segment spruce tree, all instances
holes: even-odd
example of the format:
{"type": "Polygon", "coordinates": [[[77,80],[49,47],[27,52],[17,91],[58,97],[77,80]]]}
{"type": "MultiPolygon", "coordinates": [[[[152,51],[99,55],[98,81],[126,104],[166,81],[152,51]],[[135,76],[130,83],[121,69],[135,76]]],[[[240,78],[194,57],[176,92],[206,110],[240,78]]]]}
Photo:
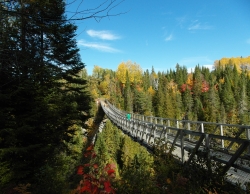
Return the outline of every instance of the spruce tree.
{"type": "Polygon", "coordinates": [[[228,75],[226,75],[225,78],[225,83],[223,85],[221,93],[221,97],[225,108],[226,112],[228,112],[232,111],[235,106],[235,102],[234,95],[232,89],[231,83],[228,75]]]}
{"type": "Polygon", "coordinates": [[[237,102],[237,109],[239,120],[239,124],[249,124],[248,118],[249,102],[246,90],[246,77],[244,73],[242,73],[238,82],[238,83],[237,87],[242,89],[239,92],[239,99],[235,102],[237,102]]]}
{"type": "Polygon", "coordinates": [[[128,74],[128,71],[126,71],[126,80],[124,92],[124,107],[125,111],[130,112],[134,111],[133,110],[133,102],[131,89],[130,82],[128,74]]]}
{"type": "Polygon", "coordinates": [[[35,184],[35,177],[46,163],[54,156],[56,149],[59,153],[65,149],[65,143],[70,141],[75,131],[74,124],[83,124],[84,120],[88,117],[90,97],[86,89],[86,81],[80,78],[78,72],[84,68],[84,64],[81,61],[76,43],[75,36],[76,26],[66,21],[64,1],[59,0],[49,1],[24,1],[9,2],[5,1],[0,3],[0,17],[2,24],[0,28],[0,74],[1,78],[0,83],[0,102],[2,106],[0,112],[0,166],[2,167],[0,173],[0,190],[13,183],[23,183],[27,182],[35,184]]]}
{"type": "Polygon", "coordinates": [[[158,88],[154,97],[153,101],[153,105],[155,113],[155,116],[159,117],[163,117],[164,101],[164,96],[163,87],[162,80],[160,77],[159,80],[158,88]]]}

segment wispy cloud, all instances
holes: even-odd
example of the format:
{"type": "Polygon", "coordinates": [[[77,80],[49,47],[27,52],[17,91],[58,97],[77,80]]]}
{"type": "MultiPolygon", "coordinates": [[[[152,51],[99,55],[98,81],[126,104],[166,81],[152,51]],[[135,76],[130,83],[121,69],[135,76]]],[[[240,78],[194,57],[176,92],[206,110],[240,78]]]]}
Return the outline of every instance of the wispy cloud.
{"type": "Polygon", "coordinates": [[[195,20],[195,22],[194,20],[188,28],[188,30],[208,30],[212,29],[212,26],[205,24],[203,24],[197,20],[195,20]]]}
{"type": "Polygon", "coordinates": [[[113,40],[120,39],[120,36],[117,35],[112,33],[112,32],[104,30],[100,31],[92,30],[87,30],[87,34],[92,37],[98,38],[104,40],[113,40]]]}
{"type": "Polygon", "coordinates": [[[188,16],[187,15],[180,17],[176,18],[177,24],[177,26],[181,27],[182,28],[183,28],[185,23],[187,22],[188,16]]]}
{"type": "Polygon", "coordinates": [[[173,34],[168,35],[165,39],[165,41],[168,41],[166,42],[173,40],[173,34]]]}
{"type": "Polygon", "coordinates": [[[93,49],[104,52],[112,53],[116,53],[121,52],[121,51],[110,46],[109,45],[95,42],[88,42],[84,40],[79,40],[78,43],[79,46],[83,46],[84,47],[93,49]]]}
{"type": "Polygon", "coordinates": [[[248,39],[247,39],[246,43],[249,44],[250,44],[250,38],[248,39]]]}

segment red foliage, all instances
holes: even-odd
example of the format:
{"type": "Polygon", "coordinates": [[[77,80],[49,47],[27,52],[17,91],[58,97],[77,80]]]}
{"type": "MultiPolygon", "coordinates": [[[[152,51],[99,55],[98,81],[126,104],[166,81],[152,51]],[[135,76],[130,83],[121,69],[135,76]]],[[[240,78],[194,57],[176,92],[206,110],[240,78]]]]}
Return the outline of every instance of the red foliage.
{"type": "Polygon", "coordinates": [[[111,183],[107,181],[104,182],[104,187],[105,191],[109,193],[113,191],[113,189],[111,187],[111,183]]]}
{"type": "MultiPolygon", "coordinates": [[[[97,194],[106,193],[115,194],[115,190],[112,187],[112,181],[115,176],[115,171],[116,165],[112,163],[107,164],[104,168],[105,169],[100,169],[99,165],[96,163],[93,164],[89,163],[88,164],[80,165],[77,168],[77,174],[82,175],[83,175],[83,180],[81,180],[77,190],[81,194],[86,193],[97,194]],[[92,167],[92,170],[88,173],[84,173],[84,167],[92,167]],[[97,174],[101,172],[101,175],[97,174]]],[[[92,145],[87,148],[85,154],[84,152],[84,157],[91,156],[92,159],[96,157],[96,155],[93,150],[93,145],[92,145]]]]}
{"type": "Polygon", "coordinates": [[[92,153],[92,158],[95,158],[96,156],[96,154],[94,153],[92,153]]]}
{"type": "MultiPolygon", "coordinates": [[[[204,80],[203,82],[202,80],[201,92],[204,92],[202,93],[207,92],[209,91],[209,86],[208,82],[204,80]]],[[[180,88],[180,92],[182,92],[182,93],[186,91],[187,90],[188,90],[192,91],[193,89],[190,85],[186,84],[182,84],[182,86],[180,88]]]]}
{"type": "Polygon", "coordinates": [[[93,144],[89,146],[86,150],[89,151],[93,150],[93,144]]]}
{"type": "Polygon", "coordinates": [[[79,175],[83,175],[84,173],[84,167],[85,166],[81,165],[77,167],[77,174],[79,175]]]}
{"type": "Polygon", "coordinates": [[[208,82],[204,80],[202,83],[202,89],[201,90],[204,94],[204,92],[208,92],[209,90],[209,86],[208,82]]]}
{"type": "Polygon", "coordinates": [[[182,84],[182,86],[180,88],[180,92],[185,92],[187,89],[190,90],[192,89],[191,86],[190,86],[187,84],[182,84]]]}
{"type": "Polygon", "coordinates": [[[110,175],[116,171],[112,169],[110,169],[107,171],[108,175],[110,175]]]}

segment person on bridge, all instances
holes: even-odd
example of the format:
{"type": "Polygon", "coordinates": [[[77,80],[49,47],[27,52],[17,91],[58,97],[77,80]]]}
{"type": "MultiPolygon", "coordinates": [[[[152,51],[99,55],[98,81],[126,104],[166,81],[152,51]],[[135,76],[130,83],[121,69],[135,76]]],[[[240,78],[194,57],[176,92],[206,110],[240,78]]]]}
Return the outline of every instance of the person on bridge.
{"type": "Polygon", "coordinates": [[[127,117],[127,119],[130,120],[131,116],[128,112],[127,117]]]}

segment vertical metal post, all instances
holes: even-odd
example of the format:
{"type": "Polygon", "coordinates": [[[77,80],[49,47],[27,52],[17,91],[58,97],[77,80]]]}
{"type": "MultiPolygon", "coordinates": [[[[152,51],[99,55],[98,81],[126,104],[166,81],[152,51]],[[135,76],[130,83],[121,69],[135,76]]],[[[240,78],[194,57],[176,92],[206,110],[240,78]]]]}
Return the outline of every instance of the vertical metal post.
{"type": "MultiPolygon", "coordinates": [[[[220,135],[223,136],[224,136],[223,129],[223,125],[220,125],[220,135]]],[[[221,146],[223,150],[224,148],[224,140],[222,138],[221,142],[221,146]]]]}
{"type": "MultiPolygon", "coordinates": [[[[168,124],[168,127],[171,127],[170,126],[170,120],[167,120],[168,124]]],[[[170,129],[168,128],[168,132],[170,133],[170,129]]]]}
{"type": "Polygon", "coordinates": [[[206,150],[208,153],[208,157],[210,158],[209,154],[210,148],[209,135],[210,134],[206,134],[205,137],[205,144],[206,150]]]}
{"type": "Polygon", "coordinates": [[[182,165],[184,162],[184,138],[183,131],[184,130],[180,129],[180,134],[181,148],[181,155],[182,165]]]}
{"type": "Polygon", "coordinates": [[[205,124],[201,123],[201,132],[204,133],[204,125],[205,124]]]}
{"type": "Polygon", "coordinates": [[[167,144],[168,135],[166,126],[163,127],[163,128],[165,135],[165,141],[167,144]]]}
{"type": "MultiPolygon", "coordinates": [[[[187,126],[187,130],[190,130],[190,123],[188,121],[187,126]]],[[[190,133],[188,136],[188,140],[190,140],[190,133]]]]}

